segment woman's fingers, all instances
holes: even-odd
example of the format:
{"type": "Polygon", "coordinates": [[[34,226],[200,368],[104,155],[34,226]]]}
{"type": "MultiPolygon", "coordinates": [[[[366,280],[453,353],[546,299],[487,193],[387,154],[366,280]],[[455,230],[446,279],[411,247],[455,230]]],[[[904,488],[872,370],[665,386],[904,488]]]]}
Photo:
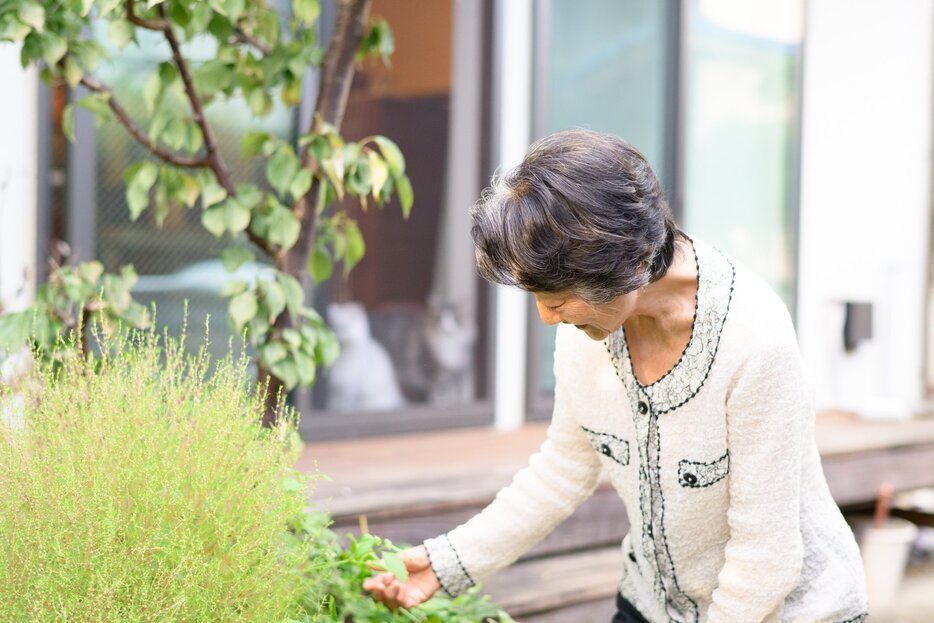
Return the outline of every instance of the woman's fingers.
{"type": "Polygon", "coordinates": [[[408,571],[412,572],[419,571],[427,568],[430,564],[426,548],[422,545],[402,551],[400,555],[408,571]]]}

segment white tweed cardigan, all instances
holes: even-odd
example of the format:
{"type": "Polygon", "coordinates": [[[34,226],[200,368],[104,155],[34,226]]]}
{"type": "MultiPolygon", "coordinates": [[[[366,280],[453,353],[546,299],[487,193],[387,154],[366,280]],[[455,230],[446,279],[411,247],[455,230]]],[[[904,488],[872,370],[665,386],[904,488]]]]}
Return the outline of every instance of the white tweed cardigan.
{"type": "Polygon", "coordinates": [[[867,610],[862,566],[855,540],[828,491],[813,434],[813,415],[793,327],[784,304],[760,278],[716,250],[695,239],[698,285],[693,334],[679,362],[658,382],[646,387],[635,380],[622,328],[601,343],[570,326],[559,327],[555,355],[556,390],[553,419],[541,449],[485,510],[453,531],[425,542],[432,565],[446,593],[457,594],[520,557],[592,494],[604,469],[624,502],[632,529],[623,541],[621,593],[653,623],[847,622],[864,621],[867,610]]]}

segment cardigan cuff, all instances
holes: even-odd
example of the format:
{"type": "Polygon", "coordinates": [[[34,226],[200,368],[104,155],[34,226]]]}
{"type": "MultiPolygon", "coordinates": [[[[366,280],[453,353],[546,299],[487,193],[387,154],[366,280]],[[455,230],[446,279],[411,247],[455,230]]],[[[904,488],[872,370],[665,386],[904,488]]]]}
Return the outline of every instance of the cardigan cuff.
{"type": "Polygon", "coordinates": [[[443,591],[449,596],[453,598],[465,592],[476,584],[476,583],[464,567],[457,552],[447,534],[435,538],[429,539],[424,542],[432,569],[437,577],[443,591]]]}

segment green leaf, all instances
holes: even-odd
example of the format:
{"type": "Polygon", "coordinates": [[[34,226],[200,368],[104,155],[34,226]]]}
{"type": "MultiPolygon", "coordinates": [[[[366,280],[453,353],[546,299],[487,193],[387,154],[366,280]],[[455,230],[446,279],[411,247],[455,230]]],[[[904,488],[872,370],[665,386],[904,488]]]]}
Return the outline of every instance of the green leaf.
{"type": "Polygon", "coordinates": [[[111,20],[108,25],[108,37],[112,44],[121,50],[127,46],[135,37],[135,30],[132,24],[125,20],[111,20]]]}
{"type": "Polygon", "coordinates": [[[111,13],[115,9],[120,5],[123,4],[123,0],[98,0],[98,17],[105,17],[111,13]]]}
{"type": "Polygon", "coordinates": [[[294,329],[288,328],[282,331],[282,336],[284,341],[288,346],[290,350],[295,350],[299,349],[302,343],[302,334],[294,329]]]}
{"type": "Polygon", "coordinates": [[[253,292],[244,292],[233,297],[230,302],[228,311],[231,318],[238,333],[242,331],[243,327],[256,316],[258,309],[257,299],[253,292]]]}
{"type": "Polygon", "coordinates": [[[159,170],[158,166],[150,162],[140,162],[126,170],[124,178],[127,185],[126,196],[131,219],[135,221],[149,204],[149,198],[150,190],[158,178],[159,170]]]}
{"type": "MultiPolygon", "coordinates": [[[[71,56],[65,58],[64,65],[64,77],[66,82],[70,87],[75,88],[80,82],[83,76],[83,72],[81,68],[71,56]]],[[[98,96],[103,94],[94,94],[98,96]]]]}
{"type": "Polygon", "coordinates": [[[397,178],[403,174],[405,170],[405,160],[401,151],[395,143],[389,138],[380,135],[374,137],[374,141],[378,146],[393,178],[397,178]]]}
{"type": "Polygon", "coordinates": [[[274,281],[267,281],[263,283],[263,302],[269,313],[269,320],[272,324],[286,307],[286,295],[284,290],[280,284],[274,281]]]}
{"type": "Polygon", "coordinates": [[[103,275],[104,269],[103,265],[98,261],[89,261],[81,264],[77,267],[78,273],[82,279],[90,283],[95,284],[101,277],[103,275]]]}
{"type": "Polygon", "coordinates": [[[311,187],[312,181],[312,174],[310,169],[305,168],[301,168],[294,176],[289,187],[289,193],[295,201],[297,200],[305,195],[311,187]]]}
{"type": "Polygon", "coordinates": [[[273,101],[269,93],[263,87],[258,87],[249,92],[247,100],[249,106],[254,115],[260,117],[266,116],[272,111],[273,101]]]}
{"type": "Polygon", "coordinates": [[[270,158],[267,163],[266,170],[266,176],[272,186],[279,195],[284,195],[287,191],[292,181],[300,166],[300,162],[290,147],[284,146],[275,152],[270,158]]]}
{"type": "Polygon", "coordinates": [[[74,104],[68,104],[63,111],[62,116],[62,131],[71,143],[75,141],[74,128],[74,104]]]}
{"type": "Polygon", "coordinates": [[[280,379],[288,390],[294,389],[298,385],[299,377],[296,365],[294,361],[291,357],[287,357],[276,364],[272,367],[271,371],[273,375],[280,379]]]}
{"type": "Polygon", "coordinates": [[[167,146],[174,150],[178,150],[185,146],[187,139],[188,124],[185,120],[176,117],[171,119],[168,123],[161,137],[167,146]]]}
{"type": "Polygon", "coordinates": [[[345,227],[344,236],[346,243],[346,249],[343,262],[345,275],[347,275],[359,262],[364,256],[365,252],[365,242],[359,227],[355,221],[348,221],[345,227]]]}
{"type": "Polygon", "coordinates": [[[409,574],[405,565],[400,555],[394,552],[385,552],[382,557],[382,561],[386,569],[398,578],[400,582],[404,583],[408,581],[409,574]]]}
{"type": "Polygon", "coordinates": [[[20,3],[18,13],[18,17],[21,22],[31,27],[38,32],[43,32],[45,23],[46,16],[44,8],[39,3],[29,1],[20,3]]]}
{"type": "Polygon", "coordinates": [[[212,59],[202,64],[194,73],[194,78],[197,90],[205,97],[209,97],[220,91],[230,88],[236,75],[235,69],[229,64],[223,61],[216,59],[212,59]]]}
{"type": "Polygon", "coordinates": [[[181,174],[181,184],[176,194],[176,200],[190,208],[194,207],[198,197],[201,193],[201,189],[198,183],[194,177],[186,174],[181,174]]]}
{"type": "Polygon", "coordinates": [[[227,229],[234,235],[238,234],[246,229],[250,223],[251,215],[251,211],[241,205],[236,198],[230,197],[222,204],[224,209],[224,218],[227,229]]]}
{"type": "Polygon", "coordinates": [[[199,151],[203,144],[203,134],[200,127],[195,123],[192,122],[187,124],[186,135],[186,141],[185,148],[191,153],[195,153],[199,151]]]}
{"type": "Polygon", "coordinates": [[[326,367],[332,365],[340,353],[340,344],[335,334],[325,327],[319,328],[319,339],[315,349],[315,356],[318,361],[326,367]]]}
{"type": "Polygon", "coordinates": [[[320,5],[318,0],[293,0],[292,5],[293,14],[306,25],[313,25],[320,15],[320,5]]]}
{"type": "MultiPolygon", "coordinates": [[[[33,30],[27,25],[9,15],[5,22],[0,21],[0,40],[5,41],[22,42],[33,30]]],[[[23,63],[24,66],[28,66],[29,61],[23,63]]]]}
{"type": "Polygon", "coordinates": [[[342,199],[344,194],[344,185],[343,181],[345,169],[345,163],[343,157],[343,149],[332,152],[331,156],[320,161],[320,164],[331,184],[337,193],[339,199],[342,199]]]}
{"type": "Polygon", "coordinates": [[[262,200],[263,196],[262,192],[256,185],[244,183],[236,186],[236,196],[241,205],[248,209],[254,209],[262,200]]]}
{"type": "Polygon", "coordinates": [[[285,293],[289,313],[296,316],[303,307],[304,303],[304,291],[299,281],[290,275],[283,273],[279,273],[277,279],[285,293]]]}
{"type": "Polygon", "coordinates": [[[396,181],[396,189],[402,208],[402,212],[405,219],[408,219],[413,205],[414,197],[413,190],[409,178],[405,175],[401,175],[396,181]]]}
{"type": "Polygon", "coordinates": [[[393,31],[390,27],[388,22],[384,20],[380,20],[376,26],[380,34],[379,39],[378,50],[385,64],[389,65],[389,58],[395,50],[395,43],[393,31]]]}
{"type": "Polygon", "coordinates": [[[225,211],[223,205],[216,205],[207,208],[203,211],[201,219],[202,225],[211,233],[218,238],[222,236],[226,229],[226,224],[225,211]]]}
{"type": "Polygon", "coordinates": [[[232,23],[236,23],[239,19],[244,10],[245,0],[224,0],[224,9],[226,10],[227,16],[232,23]]]}
{"type": "Polygon", "coordinates": [[[82,17],[86,17],[89,13],[94,4],[94,0],[82,0],[82,4],[81,15],[82,17]]]}
{"type": "Polygon", "coordinates": [[[78,106],[85,109],[98,116],[110,115],[110,93],[93,93],[78,100],[78,106]]]}
{"type": "Polygon", "coordinates": [[[288,354],[288,352],[281,342],[273,341],[261,346],[258,350],[261,364],[270,370],[275,364],[284,359],[288,354]]]}
{"type": "Polygon", "coordinates": [[[42,57],[48,66],[53,66],[57,63],[64,57],[68,50],[68,45],[66,39],[54,33],[50,32],[42,37],[42,57]]]}
{"type": "Polygon", "coordinates": [[[389,170],[384,160],[375,151],[368,151],[367,155],[370,167],[370,179],[372,187],[371,193],[374,198],[378,198],[383,187],[389,177],[389,170]]]}
{"type": "Polygon", "coordinates": [[[241,145],[242,157],[246,159],[262,153],[264,147],[272,138],[268,133],[259,131],[250,131],[245,134],[241,141],[241,145]]]}
{"type": "Polygon", "coordinates": [[[309,260],[308,269],[315,283],[321,283],[330,277],[333,271],[333,261],[327,250],[316,246],[309,260]]]}
{"type": "Polygon", "coordinates": [[[220,252],[221,259],[224,266],[227,271],[232,272],[236,271],[240,266],[247,262],[255,261],[255,255],[250,249],[243,247],[230,247],[220,252]]]}
{"type": "Polygon", "coordinates": [[[314,383],[316,375],[316,365],[314,359],[307,354],[301,351],[296,351],[292,354],[295,361],[299,384],[307,386],[314,383]]]}
{"type": "MultiPolygon", "coordinates": [[[[164,130],[167,124],[172,117],[166,107],[156,110],[150,121],[148,135],[151,141],[156,141],[164,130]]],[[[153,101],[153,107],[158,100],[158,96],[153,101]]],[[[146,92],[144,89],[144,100],[147,98],[146,92]]],[[[153,76],[157,83],[159,82],[157,77],[153,76]]]]}
{"type": "Polygon", "coordinates": [[[241,294],[249,289],[249,285],[247,282],[240,280],[230,280],[225,282],[220,291],[220,297],[225,298],[241,294]]]}
{"type": "MultiPolygon", "coordinates": [[[[151,115],[156,108],[156,105],[163,95],[162,82],[159,78],[159,73],[153,72],[149,77],[143,90],[143,102],[146,106],[146,112],[151,115]]],[[[159,133],[161,134],[162,130],[160,127],[159,133]]],[[[166,126],[163,123],[163,128],[166,126]]]]}
{"type": "Polygon", "coordinates": [[[202,203],[203,207],[210,207],[224,200],[227,196],[226,190],[213,180],[206,184],[202,184],[201,191],[202,203]]]}
{"type": "Polygon", "coordinates": [[[191,23],[192,13],[186,5],[182,2],[172,2],[169,8],[169,18],[179,26],[185,28],[191,23]]]}
{"type": "Polygon", "coordinates": [[[291,210],[282,207],[275,209],[270,220],[270,226],[268,234],[268,239],[275,244],[280,246],[283,250],[287,250],[293,246],[299,237],[301,229],[301,223],[291,210]]]}

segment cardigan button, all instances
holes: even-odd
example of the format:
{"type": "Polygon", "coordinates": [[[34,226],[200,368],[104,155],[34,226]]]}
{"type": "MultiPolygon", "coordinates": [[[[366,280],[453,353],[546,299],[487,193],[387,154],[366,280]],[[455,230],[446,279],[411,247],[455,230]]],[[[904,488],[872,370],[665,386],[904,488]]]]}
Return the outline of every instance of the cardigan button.
{"type": "Polygon", "coordinates": [[[698,481],[697,476],[692,473],[684,473],[683,478],[684,482],[691,486],[696,485],[698,481]]]}
{"type": "Polygon", "coordinates": [[[601,453],[607,456],[612,456],[612,452],[610,447],[608,446],[610,445],[603,443],[600,448],[601,452],[601,453]]]}
{"type": "Polygon", "coordinates": [[[629,557],[632,562],[636,562],[636,557],[633,551],[630,550],[628,554],[629,557]]]}
{"type": "Polygon", "coordinates": [[[645,401],[640,401],[638,404],[638,409],[640,413],[644,415],[648,412],[648,406],[645,401]]]}

